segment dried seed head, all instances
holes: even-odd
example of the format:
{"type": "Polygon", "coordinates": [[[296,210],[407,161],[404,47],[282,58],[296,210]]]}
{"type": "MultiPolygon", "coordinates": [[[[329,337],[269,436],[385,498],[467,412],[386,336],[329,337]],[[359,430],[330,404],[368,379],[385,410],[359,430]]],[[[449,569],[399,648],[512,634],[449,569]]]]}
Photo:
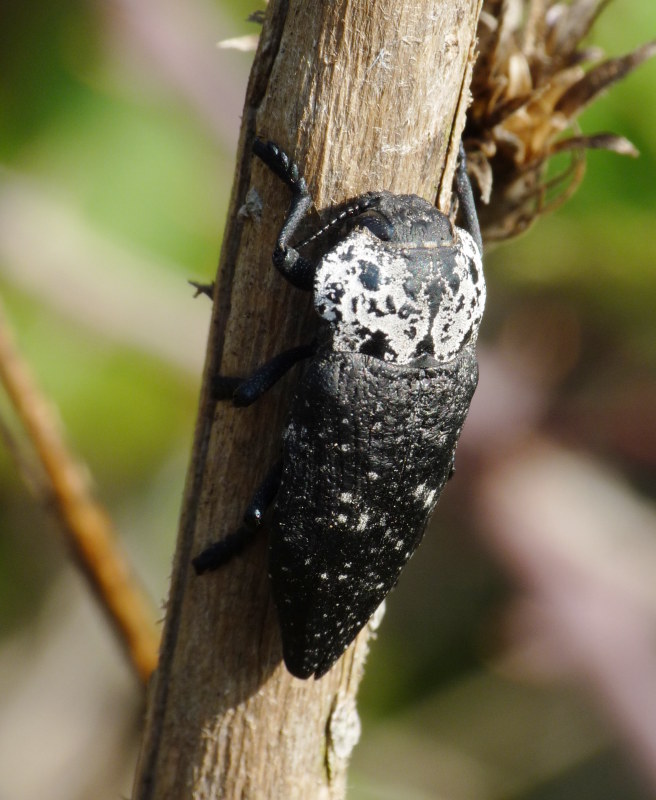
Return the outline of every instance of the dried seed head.
{"type": "MultiPolygon", "coordinates": [[[[576,190],[584,175],[586,149],[605,149],[624,155],[638,156],[636,148],[624,137],[611,133],[582,135],[577,126],[577,117],[597,96],[656,53],[656,41],[649,42],[625,56],[604,60],[603,50],[582,44],[598,16],[611,1],[605,0],[484,0],[478,27],[479,56],[474,67],[471,89],[472,103],[468,111],[464,136],[470,174],[478,184],[483,202],[479,214],[483,236],[487,242],[512,237],[526,230],[537,217],[559,206],[576,190]],[[570,153],[570,165],[550,180],[545,178],[547,162],[552,156],[564,152],[570,153]]],[[[256,37],[224,41],[220,46],[242,48],[248,39],[248,47],[255,49],[256,37]]],[[[261,23],[262,14],[253,14],[249,19],[261,23]]]]}
{"type": "Polygon", "coordinates": [[[485,206],[480,211],[482,232],[487,241],[507,238],[522,232],[540,215],[560,204],[570,196],[583,178],[586,148],[602,148],[622,154],[637,155],[635,148],[623,137],[608,133],[586,136],[580,134],[575,121],[582,110],[603,91],[656,53],[656,42],[648,43],[627,56],[605,60],[600,49],[583,47],[581,42],[609,0],[572,0],[568,3],[551,0],[485,0],[479,23],[479,56],[474,68],[471,105],[464,135],[470,172],[479,185],[485,206]],[[545,175],[547,161],[553,155],[564,150],[571,154],[570,166],[563,172],[547,182],[545,175]]]}

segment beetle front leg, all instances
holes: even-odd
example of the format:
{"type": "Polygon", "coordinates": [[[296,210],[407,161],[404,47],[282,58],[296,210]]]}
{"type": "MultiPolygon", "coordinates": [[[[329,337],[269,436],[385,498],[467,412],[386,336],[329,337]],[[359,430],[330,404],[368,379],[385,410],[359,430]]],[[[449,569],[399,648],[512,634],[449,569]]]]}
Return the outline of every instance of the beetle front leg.
{"type": "Polygon", "coordinates": [[[212,389],[214,396],[217,400],[232,400],[234,407],[245,407],[255,402],[291,369],[298,362],[315,354],[317,347],[316,342],[292,348],[279,354],[261,366],[247,378],[216,376],[212,383],[212,389]]]}
{"type": "Polygon", "coordinates": [[[265,512],[271,505],[279,489],[282,472],[282,462],[277,462],[269,472],[264,480],[255,493],[245,513],[242,526],[221,540],[211,544],[191,561],[198,576],[207,571],[216,570],[225,564],[252,544],[261,528],[265,512]]]}
{"type": "Polygon", "coordinates": [[[316,265],[302,257],[289,243],[312,203],[305,179],[300,175],[298,167],[275,143],[256,139],[253,146],[253,152],[277,175],[282,179],[292,192],[292,200],[282,227],[278,236],[272,257],[274,265],[285,278],[296,287],[306,290],[312,290],[316,265]]]}
{"type": "MultiPolygon", "coordinates": [[[[278,236],[272,257],[274,265],[285,278],[296,287],[309,291],[313,289],[316,264],[304,258],[289,244],[312,203],[305,179],[300,175],[299,168],[277,144],[256,139],[253,146],[254,153],[277,175],[282,179],[292,192],[292,200],[286,217],[278,236]]],[[[333,209],[333,216],[329,222],[302,242],[297,244],[298,249],[315,240],[322,238],[326,233],[349,219],[354,219],[377,205],[380,199],[380,193],[371,192],[345,202],[333,209]]]]}

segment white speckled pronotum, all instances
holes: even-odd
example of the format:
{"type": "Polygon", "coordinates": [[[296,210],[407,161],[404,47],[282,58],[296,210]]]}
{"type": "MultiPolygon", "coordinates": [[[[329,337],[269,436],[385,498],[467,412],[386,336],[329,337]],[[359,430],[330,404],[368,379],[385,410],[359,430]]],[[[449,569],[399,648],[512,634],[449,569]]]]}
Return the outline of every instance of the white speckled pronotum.
{"type": "Polygon", "coordinates": [[[320,260],[316,272],[314,290],[314,303],[319,315],[331,325],[333,336],[332,345],[335,350],[358,352],[372,340],[384,341],[382,356],[385,361],[407,364],[428,353],[441,363],[451,360],[465,344],[477,335],[485,304],[485,286],[480,253],[471,235],[462,229],[457,230],[457,240],[446,245],[436,241],[422,241],[409,248],[408,243],[381,242],[368,228],[360,228],[351,232],[320,260]],[[425,272],[418,287],[414,268],[419,255],[425,272]],[[432,346],[425,346],[428,337],[432,346]]]}

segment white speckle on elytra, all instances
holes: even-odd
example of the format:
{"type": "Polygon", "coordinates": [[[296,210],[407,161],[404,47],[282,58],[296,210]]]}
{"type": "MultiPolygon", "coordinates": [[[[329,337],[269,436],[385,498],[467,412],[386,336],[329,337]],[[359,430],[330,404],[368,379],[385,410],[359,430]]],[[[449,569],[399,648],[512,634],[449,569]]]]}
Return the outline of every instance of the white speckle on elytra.
{"type": "Polygon", "coordinates": [[[347,504],[352,504],[353,502],[353,496],[351,492],[341,492],[339,498],[342,503],[347,504]]]}
{"type": "Polygon", "coordinates": [[[320,579],[325,580],[329,579],[328,578],[328,573],[324,572],[319,575],[320,579]]]}
{"type": "Polygon", "coordinates": [[[428,509],[433,504],[437,491],[436,489],[432,489],[423,483],[416,487],[413,493],[414,498],[423,502],[424,506],[428,509]]]}
{"type": "Polygon", "coordinates": [[[356,529],[359,533],[365,530],[369,519],[369,514],[363,511],[360,515],[356,529]]]}
{"type": "Polygon", "coordinates": [[[348,519],[348,517],[344,514],[339,514],[337,517],[338,522],[340,522],[342,524],[346,523],[348,519]]]}

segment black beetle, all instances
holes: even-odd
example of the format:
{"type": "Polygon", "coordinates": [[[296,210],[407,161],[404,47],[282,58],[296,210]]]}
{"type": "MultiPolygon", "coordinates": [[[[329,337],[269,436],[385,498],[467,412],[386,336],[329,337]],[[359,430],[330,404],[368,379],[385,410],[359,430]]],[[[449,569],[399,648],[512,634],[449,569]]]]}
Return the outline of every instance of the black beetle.
{"type": "Polygon", "coordinates": [[[294,286],[314,292],[314,305],[323,322],[316,342],[281,353],[246,379],[219,377],[216,381],[217,396],[243,406],[255,401],[298,361],[308,359],[291,404],[281,458],[257,492],[238,531],[210,546],[192,561],[198,574],[221,566],[251,541],[267,507],[273,503],[269,545],[269,573],[280,624],[285,665],[297,678],[320,677],[335,663],[397,582],[401,570],[418,545],[442,489],[452,473],[455,449],[478,379],[475,345],[485,301],[481,237],[462,145],[455,184],[464,228],[454,226],[449,218],[419,196],[369,192],[336,208],[330,223],[294,248],[288,245],[313,201],[295,163],[274,143],[256,140],[253,152],[289,186],[293,198],[273,253],[273,264],[294,286]],[[315,261],[301,257],[298,250],[311,241],[326,240],[328,232],[347,222],[350,228],[315,261]]]}

